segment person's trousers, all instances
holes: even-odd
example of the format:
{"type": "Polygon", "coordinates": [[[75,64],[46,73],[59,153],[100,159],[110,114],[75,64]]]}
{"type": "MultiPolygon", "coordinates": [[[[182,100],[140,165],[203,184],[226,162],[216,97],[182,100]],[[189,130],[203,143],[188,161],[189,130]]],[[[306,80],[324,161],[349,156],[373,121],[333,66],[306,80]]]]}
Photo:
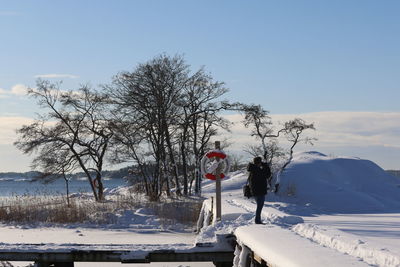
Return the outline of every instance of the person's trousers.
{"type": "Polygon", "coordinates": [[[258,196],[254,196],[257,204],[255,220],[255,223],[261,223],[261,212],[264,205],[265,199],[265,195],[260,195],[258,196]]]}

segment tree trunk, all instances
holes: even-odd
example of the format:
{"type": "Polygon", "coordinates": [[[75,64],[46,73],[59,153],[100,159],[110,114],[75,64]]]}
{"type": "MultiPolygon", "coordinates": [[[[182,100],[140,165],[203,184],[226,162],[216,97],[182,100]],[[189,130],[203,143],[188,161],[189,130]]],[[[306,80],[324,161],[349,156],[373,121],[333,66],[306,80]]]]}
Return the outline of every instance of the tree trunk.
{"type": "Polygon", "coordinates": [[[172,165],[174,178],[175,178],[176,189],[176,193],[178,196],[182,195],[180,186],[179,181],[179,175],[178,170],[173,152],[172,143],[171,145],[170,135],[168,130],[166,130],[166,142],[167,144],[169,157],[172,165]]]}
{"type": "Polygon", "coordinates": [[[66,177],[64,173],[63,176],[63,177],[65,181],[66,185],[66,192],[67,202],[67,206],[70,207],[69,191],[69,181],[66,177]]]}
{"type": "Polygon", "coordinates": [[[181,141],[181,146],[182,164],[183,177],[184,195],[187,196],[188,194],[188,180],[187,167],[186,150],[185,143],[186,133],[183,134],[181,141]]]}

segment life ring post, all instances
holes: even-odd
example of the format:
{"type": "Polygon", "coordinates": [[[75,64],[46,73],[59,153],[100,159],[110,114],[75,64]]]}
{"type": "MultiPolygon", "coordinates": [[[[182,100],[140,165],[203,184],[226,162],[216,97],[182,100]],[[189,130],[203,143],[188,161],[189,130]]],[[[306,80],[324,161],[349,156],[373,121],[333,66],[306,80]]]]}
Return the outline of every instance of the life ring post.
{"type": "MultiPolygon", "coordinates": [[[[222,207],[221,202],[221,177],[222,169],[221,164],[218,164],[218,168],[217,166],[215,173],[216,179],[216,219],[217,221],[221,221],[221,212],[222,214],[221,207],[222,207]]],[[[220,150],[221,149],[220,145],[220,141],[215,141],[215,148],[216,150],[220,150]]],[[[221,159],[218,157],[216,157],[216,161],[219,163],[221,159]]]]}
{"type": "Polygon", "coordinates": [[[215,221],[220,221],[222,212],[221,211],[221,190],[222,192],[221,184],[221,180],[226,177],[226,174],[228,174],[230,167],[230,161],[228,156],[221,149],[221,145],[220,141],[215,141],[215,149],[206,153],[202,158],[200,162],[200,167],[202,175],[206,178],[212,180],[216,180],[216,197],[215,206],[213,206],[214,214],[215,221]]]}

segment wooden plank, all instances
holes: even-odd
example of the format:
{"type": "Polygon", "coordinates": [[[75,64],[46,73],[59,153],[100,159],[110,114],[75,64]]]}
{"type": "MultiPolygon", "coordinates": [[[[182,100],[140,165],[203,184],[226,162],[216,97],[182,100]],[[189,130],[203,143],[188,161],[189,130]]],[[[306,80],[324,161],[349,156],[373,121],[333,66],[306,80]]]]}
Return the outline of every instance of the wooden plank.
{"type": "Polygon", "coordinates": [[[259,263],[260,264],[262,264],[263,260],[262,258],[255,253],[253,251],[253,259],[259,263]]]}
{"type": "Polygon", "coordinates": [[[257,262],[261,267],[268,266],[266,261],[260,256],[253,252],[252,251],[253,256],[253,260],[257,262]]]}
{"type": "Polygon", "coordinates": [[[41,262],[35,262],[34,267],[74,267],[74,263],[72,262],[59,262],[55,263],[41,262]]]}
{"type": "Polygon", "coordinates": [[[76,251],[62,252],[55,251],[37,252],[21,251],[9,252],[0,252],[0,261],[24,261],[47,262],[69,262],[80,261],[87,262],[91,261],[96,262],[121,262],[121,255],[122,255],[128,252],[124,251],[76,251]]]}
{"type": "Polygon", "coordinates": [[[184,253],[177,253],[173,252],[169,253],[161,252],[162,253],[157,252],[153,252],[149,254],[149,258],[150,262],[194,262],[192,261],[199,262],[233,262],[234,255],[233,251],[229,252],[223,251],[225,252],[206,252],[184,253]]]}
{"type": "Polygon", "coordinates": [[[233,262],[234,254],[235,237],[232,235],[217,235],[217,239],[219,244],[217,252],[214,243],[205,246],[188,247],[187,249],[175,250],[151,250],[151,247],[145,251],[126,248],[106,249],[87,248],[83,249],[62,249],[58,248],[50,249],[42,249],[43,244],[39,244],[35,246],[31,243],[31,249],[24,249],[12,248],[0,250],[0,261],[33,261],[37,263],[61,263],[84,262],[111,262],[134,263],[167,262],[218,262],[222,263],[233,262]]]}
{"type": "Polygon", "coordinates": [[[51,252],[50,251],[44,252],[28,252],[24,251],[10,252],[0,252],[0,261],[22,261],[47,262],[55,263],[56,262],[111,262],[134,263],[166,262],[232,262],[234,256],[233,251],[197,252],[186,252],[164,251],[156,251],[145,254],[141,257],[129,256],[130,251],[100,251],[82,251],[60,252],[55,251],[51,252]]]}

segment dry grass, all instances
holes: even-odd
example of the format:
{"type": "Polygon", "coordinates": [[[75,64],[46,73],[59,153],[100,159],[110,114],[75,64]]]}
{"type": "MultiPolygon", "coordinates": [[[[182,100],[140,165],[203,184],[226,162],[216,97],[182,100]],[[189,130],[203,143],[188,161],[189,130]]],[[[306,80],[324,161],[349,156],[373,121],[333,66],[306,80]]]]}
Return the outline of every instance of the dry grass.
{"type": "Polygon", "coordinates": [[[27,195],[4,198],[0,198],[0,222],[7,223],[28,224],[37,223],[78,224],[82,223],[95,225],[106,224],[115,224],[117,216],[114,214],[120,214],[127,210],[135,210],[139,208],[148,208],[158,217],[163,225],[172,225],[178,223],[189,225],[194,225],[198,217],[202,204],[202,200],[190,199],[167,199],[162,202],[148,202],[136,194],[125,196],[114,196],[103,202],[96,202],[89,198],[75,197],[70,200],[70,206],[68,206],[65,198],[58,196],[47,197],[43,196],[31,196],[27,195]]]}
{"type": "Polygon", "coordinates": [[[98,224],[107,222],[104,218],[107,214],[122,209],[131,209],[135,207],[136,202],[130,202],[129,199],[119,199],[115,201],[100,203],[86,199],[79,199],[75,198],[70,200],[70,206],[68,206],[66,200],[61,197],[42,197],[22,196],[8,200],[6,205],[0,206],[0,221],[4,222],[21,223],[94,223],[98,224]]]}
{"type": "Polygon", "coordinates": [[[176,199],[158,203],[152,202],[148,203],[149,207],[153,210],[156,215],[161,219],[164,224],[171,224],[175,223],[190,224],[194,225],[196,223],[199,216],[202,205],[202,200],[196,199],[192,199],[188,198],[188,199],[182,198],[184,199],[176,199]]]}

